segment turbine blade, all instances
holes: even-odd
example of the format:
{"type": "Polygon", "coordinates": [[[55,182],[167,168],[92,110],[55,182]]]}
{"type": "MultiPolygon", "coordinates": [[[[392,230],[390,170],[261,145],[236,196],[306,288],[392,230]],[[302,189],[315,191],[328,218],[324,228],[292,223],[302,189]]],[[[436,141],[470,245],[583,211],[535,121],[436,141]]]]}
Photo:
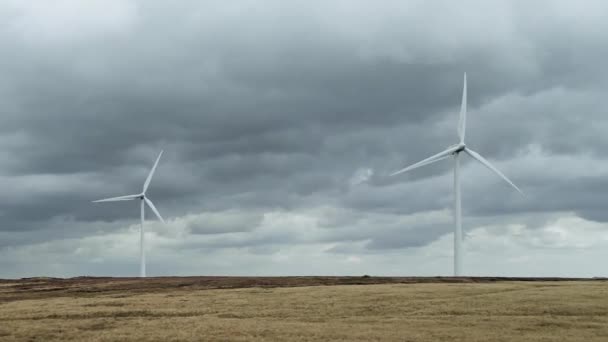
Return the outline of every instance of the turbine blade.
{"type": "Polygon", "coordinates": [[[467,147],[466,149],[465,147],[465,152],[495,173],[499,176],[516,190],[521,194],[525,194],[511,181],[500,171],[492,165],[484,158],[481,155],[467,147]]]}
{"type": "Polygon", "coordinates": [[[458,134],[461,143],[464,143],[465,137],[466,126],[467,98],[467,80],[466,71],[464,74],[464,81],[460,113],[458,129],[458,134]]]}
{"type": "Polygon", "coordinates": [[[430,164],[444,159],[450,156],[454,152],[460,148],[459,146],[455,146],[448,149],[414,164],[391,174],[390,176],[394,176],[398,174],[406,172],[422,166],[430,164]]]}
{"type": "Polygon", "coordinates": [[[161,222],[165,223],[165,222],[160,214],[152,202],[152,201],[145,197],[144,199],[145,201],[158,218],[161,222]]]}
{"type": "Polygon", "coordinates": [[[109,198],[99,200],[91,201],[95,203],[100,202],[122,201],[133,200],[139,197],[141,195],[126,195],[128,196],[124,196],[109,198]]]}
{"type": "Polygon", "coordinates": [[[145,193],[147,189],[154,174],[156,168],[161,157],[163,153],[163,151],[161,150],[150,172],[144,184],[142,193],[145,193]]]}

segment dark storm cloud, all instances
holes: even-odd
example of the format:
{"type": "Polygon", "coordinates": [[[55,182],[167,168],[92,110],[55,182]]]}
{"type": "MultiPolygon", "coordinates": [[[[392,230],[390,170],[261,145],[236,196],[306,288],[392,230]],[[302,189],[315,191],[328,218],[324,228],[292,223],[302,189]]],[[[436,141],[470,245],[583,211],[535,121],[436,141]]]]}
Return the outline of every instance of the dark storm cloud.
{"type": "MultiPolygon", "coordinates": [[[[603,100],[607,84],[603,60],[608,52],[604,21],[595,14],[602,11],[564,2],[533,4],[503,1],[493,5],[410,2],[373,3],[248,1],[240,3],[132,1],[90,14],[84,6],[79,16],[97,19],[88,24],[61,11],[46,17],[26,6],[10,5],[1,11],[0,45],[4,54],[0,67],[0,119],[3,193],[0,197],[4,232],[14,232],[13,245],[39,240],[25,231],[46,231],[45,237],[81,236],[100,223],[109,231],[137,216],[136,203],[92,205],[89,200],[138,192],[160,148],[166,150],[149,192],[162,214],[174,218],[201,211],[294,210],[331,205],[359,213],[410,214],[449,207],[452,203],[450,161],[392,179],[387,173],[435,153],[456,142],[456,125],[463,71],[469,71],[469,145],[495,163],[529,194],[522,200],[486,170],[464,162],[464,213],[481,217],[519,213],[573,211],[589,219],[606,221],[599,201],[608,189],[600,174],[577,180],[586,170],[576,170],[566,184],[557,184],[562,177],[556,171],[550,183],[539,176],[548,164],[527,168],[525,154],[533,144],[549,154],[572,156],[572,163],[559,164],[566,169],[585,153],[599,159],[605,156],[607,115],[603,100]],[[348,182],[361,167],[374,170],[369,180],[355,186],[348,182]],[[53,220],[64,218],[73,229],[58,232],[53,220]],[[99,221],[118,221],[112,229],[99,221]]],[[[401,232],[397,226],[374,233],[373,227],[358,238],[348,229],[320,237],[319,241],[368,240],[367,249],[423,246],[449,231],[448,226],[432,224],[401,232]]],[[[259,223],[259,217],[241,217],[192,223],[192,233],[251,232],[259,223]]],[[[236,241],[241,246],[272,241],[289,244],[291,234],[236,241]]],[[[216,246],[231,246],[230,241],[218,238],[216,246]]]]}

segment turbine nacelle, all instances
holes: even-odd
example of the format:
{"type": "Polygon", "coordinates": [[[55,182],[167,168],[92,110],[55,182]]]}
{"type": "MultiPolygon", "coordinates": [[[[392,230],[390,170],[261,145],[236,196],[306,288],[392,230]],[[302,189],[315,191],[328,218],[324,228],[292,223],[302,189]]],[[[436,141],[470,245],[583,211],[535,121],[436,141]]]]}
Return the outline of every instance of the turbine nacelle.
{"type": "Polygon", "coordinates": [[[456,149],[453,153],[452,151],[452,155],[455,155],[461,152],[464,152],[466,148],[466,145],[463,143],[459,143],[461,144],[454,145],[450,148],[456,148],[456,149]]]}

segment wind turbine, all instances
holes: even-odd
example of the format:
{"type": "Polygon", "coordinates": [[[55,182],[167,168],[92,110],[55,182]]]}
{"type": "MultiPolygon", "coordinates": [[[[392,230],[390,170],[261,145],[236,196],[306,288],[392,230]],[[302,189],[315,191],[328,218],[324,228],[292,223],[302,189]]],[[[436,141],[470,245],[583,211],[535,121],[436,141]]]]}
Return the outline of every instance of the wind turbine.
{"type": "Polygon", "coordinates": [[[482,156],[465,145],[466,116],[467,104],[467,79],[465,73],[460,115],[458,127],[458,136],[460,140],[458,144],[454,145],[443,151],[419,162],[395,172],[391,176],[397,175],[453,156],[455,162],[454,167],[455,214],[454,254],[454,275],[458,276],[462,275],[462,242],[463,238],[461,220],[461,200],[460,177],[460,153],[464,152],[482,164],[500,177],[516,190],[523,195],[522,191],[501,172],[491,164],[482,156]]]}
{"type": "Polygon", "coordinates": [[[101,202],[126,201],[138,199],[140,200],[141,215],[140,238],[140,277],[146,277],[145,251],[144,244],[144,211],[145,207],[144,203],[148,205],[160,221],[164,223],[163,219],[151,200],[145,195],[157,166],[162,155],[163,151],[161,150],[148,176],[145,181],[142,192],[138,194],[109,198],[93,201],[94,203],[101,202]]]}

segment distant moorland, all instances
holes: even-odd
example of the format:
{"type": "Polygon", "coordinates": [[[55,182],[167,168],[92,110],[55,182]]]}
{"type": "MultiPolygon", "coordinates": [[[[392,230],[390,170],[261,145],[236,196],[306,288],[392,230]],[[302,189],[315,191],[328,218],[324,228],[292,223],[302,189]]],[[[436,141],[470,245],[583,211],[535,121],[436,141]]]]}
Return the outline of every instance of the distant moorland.
{"type": "Polygon", "coordinates": [[[0,280],[0,341],[237,341],[583,341],[608,341],[608,282],[602,279],[588,280],[492,278],[299,277],[169,277],[140,279],[136,278],[99,278],[82,277],[70,279],[34,278],[15,280],[0,280]]]}

